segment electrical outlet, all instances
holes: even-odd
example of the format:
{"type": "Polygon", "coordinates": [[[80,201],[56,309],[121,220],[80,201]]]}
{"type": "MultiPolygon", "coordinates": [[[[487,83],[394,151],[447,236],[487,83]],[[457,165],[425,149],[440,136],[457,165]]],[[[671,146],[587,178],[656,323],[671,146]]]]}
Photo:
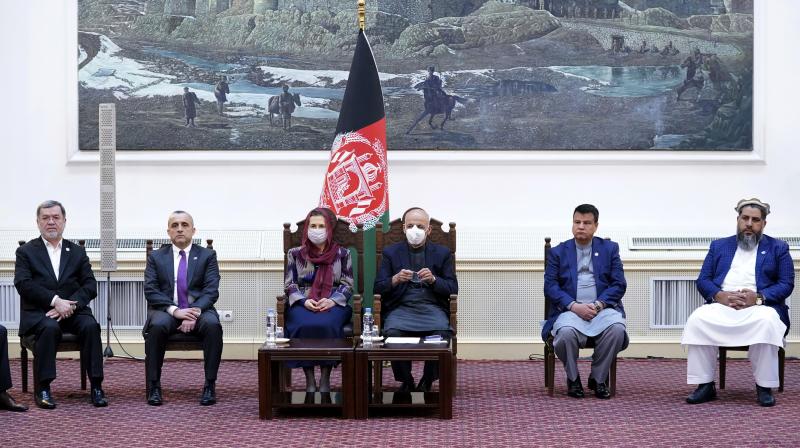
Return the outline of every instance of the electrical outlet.
{"type": "Polygon", "coordinates": [[[233,312],[230,310],[221,310],[223,311],[218,311],[219,316],[221,321],[228,322],[232,321],[234,320],[233,316],[233,312]]]}

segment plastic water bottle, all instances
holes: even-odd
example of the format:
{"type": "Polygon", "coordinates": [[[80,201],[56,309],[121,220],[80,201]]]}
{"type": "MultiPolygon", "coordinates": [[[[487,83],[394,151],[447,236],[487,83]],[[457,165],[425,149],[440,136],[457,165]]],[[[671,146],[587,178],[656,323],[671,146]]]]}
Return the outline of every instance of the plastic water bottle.
{"type": "Polygon", "coordinates": [[[372,345],[372,330],[374,321],[371,308],[365,308],[363,317],[362,326],[362,334],[364,342],[364,345],[372,345]]]}
{"type": "Polygon", "coordinates": [[[271,345],[275,345],[275,331],[277,324],[277,320],[276,313],[274,308],[270,308],[267,310],[266,329],[266,339],[267,344],[271,345]]]}

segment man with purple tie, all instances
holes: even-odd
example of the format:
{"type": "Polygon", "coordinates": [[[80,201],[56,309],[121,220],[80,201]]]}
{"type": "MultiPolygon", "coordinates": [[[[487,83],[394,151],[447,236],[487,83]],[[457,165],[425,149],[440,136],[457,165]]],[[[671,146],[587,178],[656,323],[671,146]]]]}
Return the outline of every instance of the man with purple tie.
{"type": "Polygon", "coordinates": [[[148,258],[145,273],[144,291],[148,306],[148,318],[143,330],[145,345],[148,404],[155,406],[162,405],[162,392],[160,382],[161,372],[168,336],[179,332],[198,336],[203,342],[205,381],[200,404],[206,406],[216,403],[215,384],[223,347],[222,329],[218,315],[213,305],[218,300],[220,275],[215,251],[191,243],[195,232],[192,215],[181,210],[170,213],[167,231],[172,243],[153,252],[148,258]]]}

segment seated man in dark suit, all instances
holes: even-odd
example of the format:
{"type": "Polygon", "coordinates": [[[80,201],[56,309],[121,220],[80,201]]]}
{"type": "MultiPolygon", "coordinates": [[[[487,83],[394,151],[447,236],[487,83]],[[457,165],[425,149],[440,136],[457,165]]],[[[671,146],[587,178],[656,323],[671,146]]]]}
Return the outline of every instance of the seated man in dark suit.
{"type": "Polygon", "coordinates": [[[8,354],[7,330],[4,326],[0,325],[0,409],[18,412],[22,412],[27,411],[27,407],[16,403],[14,399],[6,392],[12,387],[11,377],[8,354]]]}
{"type": "MultiPolygon", "coordinates": [[[[382,263],[374,285],[374,292],[382,296],[383,331],[386,337],[407,336],[411,337],[437,335],[450,339],[454,333],[448,318],[449,296],[458,292],[454,261],[448,248],[425,240],[430,233],[430,217],[423,209],[414,207],[405,212],[402,220],[407,242],[396,243],[384,249],[382,263]]],[[[392,366],[395,379],[402,382],[400,392],[415,390],[410,361],[393,361],[392,366]]],[[[433,381],[438,380],[438,362],[426,360],[422,377],[415,389],[429,392],[433,381]]]]}
{"type": "Polygon", "coordinates": [[[544,289],[545,299],[550,301],[550,314],[542,332],[542,338],[546,341],[551,334],[554,338],[553,343],[555,353],[564,365],[568,382],[568,395],[575,398],[582,398],[584,394],[577,366],[579,349],[586,347],[588,338],[593,338],[595,346],[588,386],[598,398],[607,399],[611,396],[606,383],[611,365],[618,353],[628,346],[625,316],[622,300],[627,286],[617,243],[594,237],[598,225],[599,211],[592,204],[581,204],[574,210],[572,229],[574,239],[566,241],[553,248],[546,264],[544,289]]]}
{"type": "Polygon", "coordinates": [[[88,305],[97,295],[96,282],[89,259],[82,247],[62,238],[66,222],[66,214],[63,205],[56,201],[45,201],[37,207],[37,222],[41,237],[32,240],[17,249],[16,256],[14,284],[20,296],[21,311],[19,333],[20,337],[35,335],[35,351],[38,383],[34,388],[36,406],[45,409],[53,409],[56,405],[50,390],[50,384],[56,377],[56,350],[64,331],[77,335],[81,348],[81,358],[86,361],[87,371],[91,384],[90,401],[97,407],[106,407],[108,403],[101,386],[103,379],[103,361],[100,328],[88,305]]]}
{"type": "Polygon", "coordinates": [[[148,317],[144,330],[148,391],[148,404],[155,406],[162,405],[162,394],[160,380],[167,340],[170,335],[178,332],[195,334],[203,340],[205,383],[200,401],[200,405],[212,405],[216,402],[215,385],[223,347],[222,328],[214,304],[219,296],[220,275],[215,251],[191,243],[195,232],[192,216],[185,211],[175,211],[169,216],[167,233],[173,243],[152,252],[148,258],[145,273],[145,297],[149,305],[148,317]]]}

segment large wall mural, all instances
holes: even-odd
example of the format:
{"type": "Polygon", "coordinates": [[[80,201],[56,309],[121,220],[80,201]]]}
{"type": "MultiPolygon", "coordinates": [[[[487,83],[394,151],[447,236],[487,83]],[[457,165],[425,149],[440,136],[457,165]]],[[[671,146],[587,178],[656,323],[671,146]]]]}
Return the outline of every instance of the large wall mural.
{"type": "MultiPolygon", "coordinates": [[[[389,0],[368,0],[367,30],[381,74],[384,91],[389,149],[486,150],[753,150],[753,0],[389,0]]],[[[116,102],[119,150],[330,150],[356,36],[356,0],[78,0],[79,141],[81,150],[97,150],[98,103],[116,102]]]]}

